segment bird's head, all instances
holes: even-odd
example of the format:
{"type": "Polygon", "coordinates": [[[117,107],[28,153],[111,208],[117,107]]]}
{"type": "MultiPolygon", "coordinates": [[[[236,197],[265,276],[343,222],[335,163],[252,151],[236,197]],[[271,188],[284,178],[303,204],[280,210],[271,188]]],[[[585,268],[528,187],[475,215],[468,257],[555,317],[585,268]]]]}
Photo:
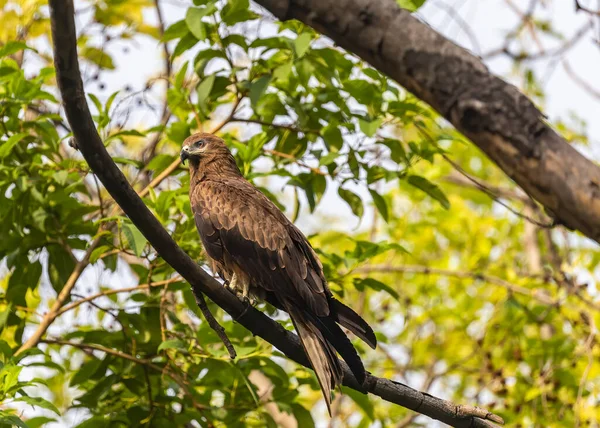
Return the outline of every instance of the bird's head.
{"type": "Polygon", "coordinates": [[[195,133],[183,141],[183,146],[180,152],[180,158],[183,164],[188,159],[195,163],[199,163],[200,159],[209,155],[213,155],[221,153],[230,153],[223,140],[216,136],[208,133],[195,133]]]}
{"type": "Polygon", "coordinates": [[[241,175],[234,158],[223,140],[217,136],[207,133],[196,133],[187,138],[183,143],[180,153],[180,158],[183,164],[188,159],[190,163],[190,169],[193,171],[201,170],[205,173],[212,173],[225,174],[232,173],[236,175],[241,175]]]}

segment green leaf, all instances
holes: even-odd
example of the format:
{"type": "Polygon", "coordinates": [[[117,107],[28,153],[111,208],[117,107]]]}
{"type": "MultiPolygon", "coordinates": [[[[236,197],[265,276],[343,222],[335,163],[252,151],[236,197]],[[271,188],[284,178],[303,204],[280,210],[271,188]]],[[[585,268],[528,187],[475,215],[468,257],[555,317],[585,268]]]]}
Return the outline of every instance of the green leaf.
{"type": "Polygon", "coordinates": [[[273,72],[273,79],[277,81],[278,80],[286,80],[290,74],[292,70],[293,63],[291,61],[277,67],[273,72]]]}
{"type": "Polygon", "coordinates": [[[341,388],[343,394],[348,396],[361,408],[372,422],[375,418],[374,411],[374,407],[367,395],[349,388],[342,386],[341,388]]]}
{"type": "MultiPolygon", "coordinates": [[[[117,94],[118,96],[119,91],[116,91],[111,94],[106,102],[105,107],[105,113],[108,114],[113,103],[116,98],[117,94]]],[[[129,132],[127,131],[121,131],[124,132],[129,132]]]]}
{"type": "Polygon", "coordinates": [[[249,94],[252,106],[256,106],[261,97],[266,90],[271,80],[271,75],[265,75],[254,81],[251,85],[250,90],[250,94],[249,94]]]}
{"type": "Polygon", "coordinates": [[[295,418],[299,427],[306,428],[314,428],[315,424],[311,414],[308,410],[298,403],[292,402],[291,406],[295,418]]]}
{"type": "Polygon", "coordinates": [[[388,285],[372,278],[362,278],[360,279],[356,278],[355,286],[360,290],[364,287],[370,288],[376,291],[385,291],[397,300],[401,299],[397,291],[388,285]]]}
{"type": "Polygon", "coordinates": [[[103,363],[103,360],[96,358],[92,358],[88,361],[83,363],[79,369],[74,375],[69,382],[69,386],[73,387],[81,384],[87,380],[95,374],[103,363]]]}
{"type": "Polygon", "coordinates": [[[213,88],[216,76],[215,75],[211,75],[204,78],[199,84],[197,88],[198,104],[204,108],[208,99],[213,88]]]}
{"type": "Polygon", "coordinates": [[[334,151],[338,151],[342,148],[344,141],[340,130],[338,125],[334,123],[329,123],[324,129],[322,133],[323,139],[330,150],[334,151]]]}
{"type": "Polygon", "coordinates": [[[4,77],[17,72],[19,70],[12,67],[0,66],[0,78],[4,77]]]}
{"type": "Polygon", "coordinates": [[[397,2],[401,8],[405,9],[411,12],[415,12],[417,10],[424,4],[426,0],[397,0],[397,2]]]}
{"type": "Polygon", "coordinates": [[[532,400],[542,395],[542,390],[538,387],[534,387],[529,389],[526,393],[524,397],[524,401],[527,402],[532,400]]]}
{"type": "Polygon", "coordinates": [[[10,301],[4,310],[0,312],[0,331],[1,331],[5,324],[12,309],[12,303],[11,305],[10,301]]]}
{"type": "Polygon", "coordinates": [[[0,339],[0,355],[3,355],[5,360],[13,356],[13,352],[11,348],[5,340],[0,339]]]}
{"type": "Polygon", "coordinates": [[[92,101],[97,110],[98,113],[101,113],[103,110],[102,104],[98,98],[97,97],[97,96],[91,93],[87,93],[88,96],[92,101]]]}
{"type": "Polygon", "coordinates": [[[6,294],[7,300],[17,305],[26,306],[25,295],[28,288],[34,289],[38,286],[42,272],[42,267],[41,262],[37,261],[14,269],[9,279],[6,294]]]}
{"type": "Polygon", "coordinates": [[[166,349],[177,349],[186,350],[187,348],[186,343],[178,339],[172,339],[164,341],[159,345],[158,350],[159,351],[166,349]]]}
{"type": "Polygon", "coordinates": [[[58,171],[53,174],[53,178],[58,184],[62,186],[66,185],[69,172],[66,170],[61,170],[59,171],[58,171]]]}
{"type": "Polygon", "coordinates": [[[49,245],[47,249],[49,253],[48,264],[48,274],[52,285],[55,291],[59,292],[64,286],[72,272],[75,266],[75,262],[69,253],[65,249],[58,245],[49,245]]]}
{"type": "Polygon", "coordinates": [[[364,212],[364,207],[362,201],[358,195],[351,191],[340,187],[338,189],[338,193],[342,199],[347,202],[351,209],[354,215],[362,219],[364,212]]]}
{"type": "Polygon", "coordinates": [[[27,49],[31,49],[26,45],[26,43],[18,41],[8,41],[6,44],[1,47],[0,48],[0,58],[12,55],[19,51],[27,49]]]}
{"type": "Polygon", "coordinates": [[[210,15],[216,11],[216,7],[213,3],[207,7],[193,7],[188,9],[186,14],[185,21],[188,28],[191,33],[199,40],[205,40],[207,36],[206,27],[202,20],[204,17],[210,15]]]}
{"type": "Polygon", "coordinates": [[[2,159],[9,155],[14,147],[21,141],[30,134],[25,133],[19,133],[11,136],[8,140],[4,142],[0,142],[0,159],[2,159]]]}
{"type": "Polygon", "coordinates": [[[436,200],[446,209],[449,209],[450,203],[445,195],[439,187],[431,182],[425,178],[421,176],[415,175],[411,175],[407,177],[408,183],[417,188],[423,191],[436,200]]]}
{"type": "Polygon", "coordinates": [[[189,31],[188,26],[186,20],[180,20],[169,26],[165,31],[162,38],[162,41],[165,42],[176,39],[179,39],[185,36],[189,31]]]}
{"type": "Polygon", "coordinates": [[[378,211],[382,217],[387,223],[389,219],[389,217],[388,206],[385,199],[376,191],[371,189],[369,189],[369,191],[376,207],[378,211]]]}
{"type": "Polygon", "coordinates": [[[256,14],[249,10],[249,0],[228,0],[223,8],[220,13],[221,14],[221,18],[224,24],[231,26],[239,22],[255,19],[257,16],[256,14]]]}
{"type": "Polygon", "coordinates": [[[294,50],[298,58],[302,58],[307,51],[310,45],[312,38],[311,33],[303,33],[296,38],[294,42],[294,50]]]}
{"type": "Polygon", "coordinates": [[[23,396],[15,399],[15,401],[24,402],[31,405],[31,406],[35,406],[43,408],[51,411],[60,416],[60,412],[56,406],[48,401],[40,397],[33,397],[23,396]]]}
{"type": "Polygon", "coordinates": [[[10,390],[18,384],[18,378],[23,367],[10,364],[9,365],[3,366],[0,370],[0,386],[1,390],[5,393],[9,392],[10,390]]]}
{"type": "Polygon", "coordinates": [[[49,423],[56,422],[56,419],[43,416],[36,416],[38,417],[28,418],[27,421],[27,426],[30,428],[37,428],[45,426],[47,426],[49,423]]]}
{"type": "Polygon", "coordinates": [[[99,68],[104,69],[114,70],[115,66],[112,57],[105,51],[91,46],[87,46],[81,50],[81,56],[86,59],[97,65],[99,68]]]}
{"type": "Polygon", "coordinates": [[[135,225],[129,223],[125,223],[122,225],[122,229],[127,239],[129,246],[132,250],[137,256],[141,256],[142,253],[147,241],[143,234],[139,231],[135,225]]]}
{"type": "Polygon", "coordinates": [[[343,89],[345,90],[360,103],[369,106],[380,106],[382,99],[380,87],[375,84],[364,79],[355,79],[344,82],[343,89]]]}
{"type": "Polygon", "coordinates": [[[184,53],[186,51],[191,48],[198,43],[198,39],[190,32],[185,35],[181,38],[173,51],[172,55],[173,59],[184,53]]]}
{"type": "Polygon", "coordinates": [[[385,139],[380,142],[390,149],[390,156],[393,161],[399,164],[404,163],[408,163],[408,159],[404,147],[400,141],[392,139],[385,139]]]}
{"type": "Polygon", "coordinates": [[[334,162],[341,155],[337,152],[329,152],[329,153],[319,159],[319,165],[324,166],[326,166],[334,162]]]}
{"type": "Polygon", "coordinates": [[[16,426],[22,428],[30,428],[27,424],[18,417],[14,415],[9,415],[3,414],[5,415],[0,415],[0,426],[14,427],[16,426]]]}
{"type": "Polygon", "coordinates": [[[359,119],[359,125],[361,130],[366,136],[371,137],[375,135],[381,125],[382,121],[382,119],[377,119],[370,121],[362,119],[359,119]]]}

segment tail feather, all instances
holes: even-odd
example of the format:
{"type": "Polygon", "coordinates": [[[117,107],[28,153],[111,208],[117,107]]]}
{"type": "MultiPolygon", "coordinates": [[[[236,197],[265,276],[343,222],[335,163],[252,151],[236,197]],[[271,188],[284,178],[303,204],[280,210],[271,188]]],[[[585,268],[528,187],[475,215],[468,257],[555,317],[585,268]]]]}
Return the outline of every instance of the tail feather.
{"type": "Polygon", "coordinates": [[[330,308],[332,308],[332,315],[335,321],[351,331],[358,337],[366,343],[373,349],[375,349],[377,344],[377,339],[371,327],[353,310],[339,301],[331,297],[330,302],[330,308]]]}
{"type": "Polygon", "coordinates": [[[285,305],[299,336],[310,363],[315,373],[322,392],[330,415],[331,411],[332,392],[341,382],[343,374],[342,368],[336,354],[336,350],[323,335],[317,326],[306,317],[306,312],[290,305],[285,305]]]}
{"type": "Polygon", "coordinates": [[[366,374],[364,366],[361,359],[353,345],[341,328],[337,325],[334,319],[330,318],[309,316],[310,321],[317,326],[326,339],[336,350],[347,364],[359,383],[363,385],[366,374]]]}

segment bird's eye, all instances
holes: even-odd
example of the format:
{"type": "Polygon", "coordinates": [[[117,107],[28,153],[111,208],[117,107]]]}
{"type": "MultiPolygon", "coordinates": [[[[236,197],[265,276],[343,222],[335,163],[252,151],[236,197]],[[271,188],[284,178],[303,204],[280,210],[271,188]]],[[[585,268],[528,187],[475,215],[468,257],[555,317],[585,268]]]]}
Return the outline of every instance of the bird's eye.
{"type": "Polygon", "coordinates": [[[205,144],[205,140],[203,139],[201,139],[194,143],[194,146],[197,147],[201,147],[205,144]]]}

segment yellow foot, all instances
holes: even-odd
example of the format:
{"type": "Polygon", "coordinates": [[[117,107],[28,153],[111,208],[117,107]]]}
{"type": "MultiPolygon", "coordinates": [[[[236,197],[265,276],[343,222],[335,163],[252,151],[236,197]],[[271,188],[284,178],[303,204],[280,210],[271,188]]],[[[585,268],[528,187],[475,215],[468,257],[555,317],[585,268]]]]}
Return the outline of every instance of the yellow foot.
{"type": "Polygon", "coordinates": [[[231,278],[227,283],[227,287],[232,291],[235,292],[237,288],[237,277],[235,273],[234,273],[231,278]]]}

